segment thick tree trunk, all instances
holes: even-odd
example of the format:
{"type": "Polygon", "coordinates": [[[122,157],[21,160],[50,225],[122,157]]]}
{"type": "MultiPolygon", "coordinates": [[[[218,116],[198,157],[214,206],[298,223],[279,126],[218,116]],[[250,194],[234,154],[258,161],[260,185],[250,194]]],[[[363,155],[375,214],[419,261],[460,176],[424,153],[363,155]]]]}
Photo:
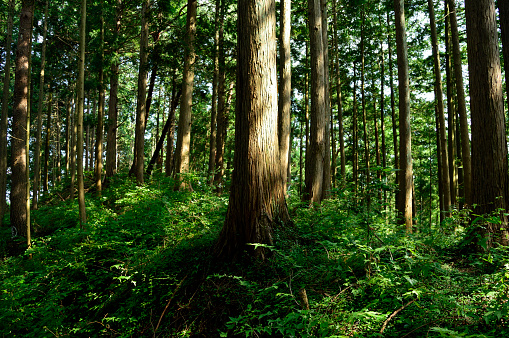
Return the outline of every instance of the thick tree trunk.
{"type": "Polygon", "coordinates": [[[29,81],[29,63],[31,47],[32,27],[34,4],[34,0],[23,0],[20,16],[20,23],[18,43],[16,53],[15,71],[14,98],[11,145],[12,167],[10,202],[10,213],[11,225],[16,231],[18,235],[27,236],[29,232],[27,200],[28,184],[27,174],[28,170],[27,155],[27,138],[28,108],[29,100],[28,96],[30,84],[29,81]]]}
{"type": "Polygon", "coordinates": [[[327,140],[327,136],[325,132],[328,122],[326,102],[326,84],[324,83],[325,75],[323,31],[323,24],[321,6],[320,0],[308,0],[309,16],[311,63],[311,103],[309,148],[306,155],[306,165],[305,190],[304,199],[312,203],[320,203],[324,195],[324,169],[326,164],[327,140]]]}
{"type": "Polygon", "coordinates": [[[442,84],[442,80],[438,44],[438,38],[436,28],[435,14],[433,0],[428,0],[428,9],[430,21],[432,45],[432,49],[434,64],[435,86],[435,104],[439,130],[438,132],[440,145],[440,151],[438,154],[441,160],[441,164],[440,168],[442,181],[443,205],[442,205],[444,209],[440,209],[441,212],[445,212],[446,217],[450,217],[451,202],[450,189],[449,175],[448,154],[447,154],[445,122],[442,84]]]}
{"type": "Polygon", "coordinates": [[[216,255],[227,258],[239,257],[245,249],[263,260],[267,251],[264,247],[246,246],[250,243],[272,244],[272,232],[277,220],[284,222],[289,220],[284,193],[281,182],[281,163],[279,154],[277,124],[277,76],[276,69],[275,0],[239,0],[238,43],[237,101],[234,166],[229,204],[225,222],[215,249],[216,255]]]}
{"type": "Polygon", "coordinates": [[[6,196],[8,158],[7,157],[7,139],[8,117],[9,107],[8,107],[11,70],[11,49],[13,25],[14,7],[14,0],[9,0],[9,9],[5,42],[6,43],[5,50],[6,55],[4,69],[2,105],[0,124],[0,226],[2,226],[2,221],[7,209],[6,196]]]}
{"type": "Polygon", "coordinates": [[[394,0],[396,32],[397,53],[398,67],[399,105],[400,157],[400,166],[401,170],[399,188],[401,196],[398,210],[402,217],[407,233],[412,233],[412,195],[413,175],[411,147],[410,105],[409,72],[404,9],[404,0],[394,0]]]}
{"type": "Polygon", "coordinates": [[[187,11],[186,54],[184,64],[183,76],[182,99],[180,106],[180,111],[178,127],[175,161],[175,173],[177,180],[175,187],[176,190],[187,189],[192,189],[191,185],[183,179],[181,175],[189,172],[190,168],[191,125],[192,105],[194,78],[195,48],[194,43],[196,34],[197,0],[188,0],[187,11]]]}
{"type": "Polygon", "coordinates": [[[471,192],[472,181],[471,176],[471,164],[470,145],[468,119],[466,107],[465,91],[464,90],[462,66],[462,57],[459,42],[459,36],[455,5],[453,0],[449,0],[450,24],[453,52],[453,62],[456,85],[456,90],[461,140],[460,139],[461,149],[461,155],[463,171],[463,183],[465,202],[467,206],[471,206],[472,197],[471,192]]]}
{"type": "Polygon", "coordinates": [[[290,132],[291,110],[291,65],[290,44],[291,22],[291,0],[281,0],[280,3],[280,53],[279,72],[280,80],[279,84],[278,124],[279,147],[282,170],[282,174],[283,188],[286,196],[287,183],[292,178],[288,177],[290,148],[290,132]]]}
{"type": "MultiPolygon", "coordinates": [[[[87,8],[86,0],[81,0],[81,7],[80,37],[79,46],[78,65],[77,106],[77,119],[76,123],[77,127],[77,166],[78,200],[79,207],[80,227],[82,230],[85,226],[87,221],[85,199],[83,165],[83,124],[84,102],[84,81],[86,38],[86,6],[87,8]]],[[[85,159],[86,162],[89,159],[85,159]]]]}
{"type": "Polygon", "coordinates": [[[507,216],[503,215],[507,211],[509,192],[507,154],[500,60],[495,4],[493,0],[466,0],[465,5],[467,36],[467,48],[468,52],[472,126],[472,161],[473,165],[472,178],[473,185],[472,194],[475,215],[489,215],[494,212],[498,214],[502,210],[502,223],[476,224],[480,232],[486,237],[488,248],[496,242],[507,245],[509,241],[507,226],[507,216]]]}
{"type": "Polygon", "coordinates": [[[143,1],[142,10],[142,14],[140,46],[140,59],[138,81],[138,91],[136,117],[135,138],[135,154],[133,164],[133,168],[138,184],[144,184],[144,175],[144,135],[146,123],[146,103],[147,97],[146,93],[147,85],[147,70],[148,48],[149,29],[148,24],[148,13],[150,4],[150,0],[143,1]]]}

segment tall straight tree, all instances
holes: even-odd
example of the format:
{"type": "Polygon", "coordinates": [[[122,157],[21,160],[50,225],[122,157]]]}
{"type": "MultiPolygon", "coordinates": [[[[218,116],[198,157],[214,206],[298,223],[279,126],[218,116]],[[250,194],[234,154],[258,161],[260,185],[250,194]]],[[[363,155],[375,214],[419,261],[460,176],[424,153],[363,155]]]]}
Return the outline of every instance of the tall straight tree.
{"type": "Polygon", "coordinates": [[[506,86],[506,99],[509,103],[509,40],[509,1],[503,0],[498,0],[497,4],[499,12],[499,18],[501,34],[502,45],[504,65],[504,69],[506,86]]]}
{"type": "Polygon", "coordinates": [[[456,12],[455,4],[454,0],[447,0],[449,7],[450,28],[451,34],[453,58],[453,65],[455,81],[455,85],[457,98],[457,107],[459,119],[460,131],[460,138],[461,158],[463,169],[463,183],[465,202],[467,205],[471,205],[472,196],[471,191],[472,182],[471,175],[471,162],[470,145],[468,121],[462,69],[462,58],[459,40],[459,35],[456,12]]]}
{"type": "Polygon", "coordinates": [[[276,220],[287,221],[289,218],[281,179],[282,171],[278,143],[277,121],[278,117],[277,99],[276,40],[275,28],[276,22],[274,0],[238,0],[238,36],[237,103],[236,107],[234,169],[228,209],[225,222],[215,249],[216,255],[224,257],[237,257],[246,249],[256,256],[264,259],[266,249],[262,247],[246,246],[250,243],[272,244],[272,233],[276,220]]]}
{"type": "Polygon", "coordinates": [[[85,79],[85,61],[86,39],[86,12],[87,4],[86,0],[81,0],[81,18],[79,32],[78,72],[77,87],[77,110],[76,123],[77,129],[76,133],[77,163],[78,202],[79,208],[80,228],[84,228],[87,221],[85,201],[83,161],[88,161],[88,158],[83,159],[83,125],[84,103],[85,93],[84,89],[85,79]]]}
{"type": "Polygon", "coordinates": [[[104,6],[103,0],[101,0],[100,5],[101,14],[100,21],[100,62],[98,78],[99,76],[99,96],[98,109],[97,122],[96,135],[95,158],[95,177],[97,193],[100,197],[102,189],[102,166],[103,144],[104,122],[105,92],[104,94],[104,73],[103,69],[104,65],[104,6]]]}
{"type": "Polygon", "coordinates": [[[282,177],[284,189],[286,195],[286,182],[290,180],[289,173],[290,165],[289,161],[290,147],[290,135],[291,105],[291,65],[290,44],[291,22],[291,0],[281,0],[280,3],[280,59],[279,66],[280,80],[279,85],[278,124],[279,146],[282,169],[282,177]]]}
{"type": "Polygon", "coordinates": [[[475,215],[487,215],[502,209],[502,223],[495,223],[481,224],[479,229],[486,237],[488,247],[497,242],[507,245],[509,241],[507,227],[507,218],[504,214],[508,206],[509,191],[507,153],[500,59],[495,5],[494,0],[466,0],[465,5],[467,36],[467,43],[471,105],[472,151],[472,195],[475,215]]]}
{"type": "Polygon", "coordinates": [[[145,0],[142,6],[142,10],[140,48],[140,57],[138,81],[138,90],[136,116],[135,139],[135,146],[133,166],[135,176],[139,184],[144,184],[144,175],[144,137],[146,121],[146,101],[147,97],[146,93],[147,87],[147,76],[148,42],[149,36],[148,13],[150,5],[150,0],[145,0]]]}
{"type": "Polygon", "coordinates": [[[194,44],[196,32],[197,0],[188,0],[187,10],[186,39],[186,54],[184,62],[182,93],[180,108],[175,159],[175,173],[178,179],[174,189],[178,190],[186,188],[192,188],[179,176],[189,172],[190,166],[191,127],[192,99],[193,95],[194,77],[195,49],[194,44]]]}
{"type": "Polygon", "coordinates": [[[437,119],[439,120],[439,133],[440,151],[439,155],[441,159],[441,166],[440,166],[443,191],[443,209],[440,211],[445,211],[448,216],[450,216],[451,200],[450,192],[448,159],[446,143],[446,137],[443,94],[442,83],[438,43],[438,38],[436,28],[435,14],[433,0],[428,0],[428,9],[430,21],[432,44],[432,50],[434,63],[435,85],[435,102],[437,119]]]}
{"type": "Polygon", "coordinates": [[[305,191],[304,198],[311,203],[320,203],[323,197],[324,183],[324,169],[327,164],[326,161],[327,143],[325,131],[328,124],[328,120],[326,110],[326,101],[325,96],[329,94],[325,90],[325,80],[324,48],[322,27],[323,23],[322,16],[321,4],[320,0],[309,0],[308,4],[310,40],[311,73],[311,96],[310,133],[309,148],[306,155],[305,191]]]}
{"type": "Polygon", "coordinates": [[[28,186],[27,139],[28,109],[29,99],[28,95],[30,86],[29,79],[29,63],[31,47],[33,13],[34,9],[34,0],[23,0],[20,15],[18,42],[16,52],[14,94],[14,99],[11,146],[12,168],[10,201],[11,203],[10,212],[11,226],[15,228],[18,235],[29,237],[29,232],[27,200],[28,186]]]}
{"type": "MultiPolygon", "coordinates": [[[[110,90],[108,106],[108,126],[107,139],[106,162],[106,177],[111,177],[116,173],[117,167],[117,127],[118,113],[117,108],[119,79],[119,63],[118,56],[115,54],[110,67],[110,90]]],[[[113,37],[115,49],[117,49],[121,22],[122,4],[122,0],[117,0],[116,15],[116,26],[114,32],[113,30],[114,37],[113,37]]]]}
{"type": "Polygon", "coordinates": [[[5,42],[5,53],[6,53],[4,69],[2,104],[0,123],[0,226],[2,225],[2,221],[7,207],[6,199],[7,175],[7,164],[8,160],[7,155],[7,146],[8,108],[10,79],[11,73],[11,49],[14,11],[14,0],[9,0],[9,9],[5,42]]]}
{"type": "Polygon", "coordinates": [[[404,9],[404,0],[394,0],[396,33],[397,53],[398,75],[399,97],[399,107],[400,163],[399,191],[400,195],[398,210],[406,228],[407,233],[412,233],[412,199],[413,171],[411,151],[410,101],[409,72],[407,43],[406,40],[405,14],[404,9]]]}

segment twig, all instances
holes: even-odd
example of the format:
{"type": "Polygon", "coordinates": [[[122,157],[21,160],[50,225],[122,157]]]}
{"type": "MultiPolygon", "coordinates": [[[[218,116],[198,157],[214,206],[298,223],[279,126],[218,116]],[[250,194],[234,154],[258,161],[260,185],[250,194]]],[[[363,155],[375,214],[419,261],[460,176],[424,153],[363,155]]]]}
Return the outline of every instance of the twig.
{"type": "Polygon", "coordinates": [[[392,313],[386,320],[383,324],[383,325],[381,329],[380,334],[384,334],[383,333],[387,325],[397,314],[415,301],[417,299],[413,299],[406,304],[401,307],[392,313]]]}
{"type": "Polygon", "coordinates": [[[153,337],[155,337],[155,334],[158,329],[163,318],[171,302],[177,291],[180,287],[188,275],[186,275],[177,286],[174,291],[172,295],[168,301],[160,317],[156,327],[154,331],[154,333],[153,337]]]}

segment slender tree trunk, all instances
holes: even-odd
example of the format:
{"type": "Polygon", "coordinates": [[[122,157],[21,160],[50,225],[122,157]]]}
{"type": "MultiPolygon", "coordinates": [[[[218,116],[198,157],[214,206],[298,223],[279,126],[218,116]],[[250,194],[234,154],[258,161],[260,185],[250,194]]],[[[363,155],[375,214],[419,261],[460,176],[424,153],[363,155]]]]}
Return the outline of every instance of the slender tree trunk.
{"type": "Polygon", "coordinates": [[[98,110],[97,121],[95,155],[95,177],[97,194],[100,198],[102,189],[102,170],[103,140],[104,128],[103,124],[104,118],[105,98],[104,83],[104,73],[103,69],[104,63],[104,25],[103,0],[101,0],[100,35],[101,40],[100,53],[101,53],[99,71],[98,78],[99,76],[99,95],[98,110]]]}
{"type": "Polygon", "coordinates": [[[352,124],[353,144],[352,148],[353,156],[353,166],[354,186],[354,190],[356,198],[358,193],[359,168],[358,139],[359,138],[358,133],[358,115],[357,92],[357,68],[354,62],[353,69],[354,74],[353,79],[354,83],[353,90],[353,111],[352,124]]]}
{"type": "MultiPolygon", "coordinates": [[[[365,189],[369,189],[371,179],[370,174],[370,160],[369,143],[369,139],[367,125],[366,99],[365,96],[365,56],[364,58],[365,50],[365,43],[364,32],[365,18],[364,7],[361,14],[362,18],[361,31],[361,47],[360,45],[361,53],[361,104],[362,108],[363,130],[364,154],[365,159],[366,171],[366,182],[365,189]]],[[[369,194],[368,196],[368,202],[369,200],[369,194]]]]}
{"type": "Polygon", "coordinates": [[[71,133],[71,125],[70,118],[71,120],[72,109],[71,102],[67,100],[66,107],[66,115],[65,136],[65,161],[66,165],[65,172],[65,177],[68,178],[70,177],[69,173],[70,169],[70,157],[71,139],[70,141],[71,133]]]}
{"type": "Polygon", "coordinates": [[[239,0],[238,5],[238,45],[237,102],[234,166],[229,204],[225,222],[215,249],[216,255],[227,258],[239,257],[246,248],[255,256],[263,259],[267,251],[262,247],[247,246],[248,243],[272,244],[272,232],[276,218],[286,223],[289,218],[281,182],[282,171],[278,144],[277,121],[277,78],[276,67],[275,0],[239,0]]]}
{"type": "Polygon", "coordinates": [[[279,148],[282,170],[282,183],[285,195],[287,194],[287,183],[292,178],[288,177],[290,148],[290,132],[291,110],[291,66],[290,43],[291,21],[291,0],[280,0],[280,52],[279,72],[280,78],[279,86],[278,123],[279,148]]]}
{"type": "Polygon", "coordinates": [[[330,123],[329,123],[331,112],[330,96],[329,65],[328,38],[328,19],[327,0],[321,0],[322,22],[322,33],[323,55],[323,66],[324,70],[323,74],[325,114],[325,159],[323,167],[323,183],[321,200],[325,199],[330,196],[331,186],[331,154],[330,123]]]}
{"type": "Polygon", "coordinates": [[[29,236],[29,223],[27,203],[28,182],[27,177],[28,168],[27,157],[27,124],[28,126],[29,100],[28,95],[30,86],[29,79],[29,63],[31,47],[32,27],[32,22],[34,7],[34,0],[23,0],[21,6],[19,35],[16,53],[14,95],[14,99],[11,146],[12,168],[10,202],[10,213],[11,225],[20,236],[29,236]]]}
{"type": "Polygon", "coordinates": [[[497,0],[497,4],[499,12],[499,18],[501,34],[502,48],[504,64],[504,68],[506,88],[506,98],[509,106],[509,2],[505,0],[497,0]]]}
{"type": "Polygon", "coordinates": [[[48,193],[49,177],[49,169],[50,147],[51,130],[52,110],[52,94],[48,93],[47,117],[46,118],[46,133],[44,153],[44,158],[43,181],[43,191],[48,193]]]}
{"type": "Polygon", "coordinates": [[[75,196],[75,186],[77,166],[77,108],[78,108],[75,104],[74,99],[74,95],[71,100],[71,107],[74,107],[73,111],[71,114],[71,121],[70,119],[71,127],[70,134],[71,145],[70,168],[71,172],[70,179],[70,189],[69,194],[71,201],[75,196]]]}
{"type": "MultiPolygon", "coordinates": [[[[175,126],[175,111],[170,111],[168,119],[170,122],[170,126],[168,131],[168,135],[166,151],[165,176],[169,177],[172,175],[174,166],[173,147],[174,142],[175,126]]],[[[174,70],[172,78],[172,89],[171,102],[173,102],[176,96],[176,75],[174,70]]]]}
{"type": "Polygon", "coordinates": [[[224,73],[220,77],[218,111],[218,132],[216,140],[216,162],[215,164],[216,172],[214,180],[216,186],[216,190],[219,194],[223,191],[224,185],[225,165],[224,162],[225,148],[225,144],[227,137],[227,132],[229,121],[229,108],[235,83],[233,81],[230,85],[228,96],[226,98],[224,73]]]}
{"type": "Polygon", "coordinates": [[[325,74],[323,32],[323,24],[320,0],[308,0],[309,12],[310,41],[311,59],[311,103],[309,148],[306,155],[306,172],[305,183],[306,187],[305,191],[304,198],[311,203],[320,203],[324,195],[323,191],[325,179],[324,176],[324,168],[326,164],[327,138],[325,131],[328,124],[328,118],[326,110],[326,86],[324,82],[325,74]]]}
{"type": "Polygon", "coordinates": [[[40,180],[40,154],[42,131],[43,104],[44,100],[44,83],[45,75],[46,53],[47,26],[49,1],[46,0],[45,5],[43,32],[43,40],[41,52],[41,68],[40,73],[39,94],[37,122],[37,126],[34,156],[34,174],[33,193],[32,206],[34,210],[38,209],[39,190],[40,180]]]}
{"type": "Polygon", "coordinates": [[[61,135],[61,123],[60,112],[59,101],[57,97],[56,108],[56,124],[55,141],[55,145],[56,151],[55,149],[56,173],[56,180],[53,180],[54,184],[61,181],[61,145],[60,141],[61,135]]]}
{"type": "Polygon", "coordinates": [[[86,38],[86,6],[87,8],[86,0],[81,0],[81,12],[80,35],[79,47],[78,66],[77,105],[78,103],[77,112],[77,119],[76,123],[77,127],[77,166],[78,200],[79,207],[80,227],[82,229],[84,228],[87,221],[85,201],[83,166],[83,123],[84,101],[84,81],[86,38]]]}
{"type": "Polygon", "coordinates": [[[144,181],[143,173],[144,175],[144,135],[146,123],[146,101],[147,97],[146,93],[147,85],[147,70],[148,48],[149,29],[148,20],[148,13],[150,4],[150,0],[143,1],[142,10],[142,14],[140,48],[140,59],[138,81],[137,114],[136,112],[135,146],[135,154],[133,164],[134,173],[138,183],[143,185],[144,181]]]}
{"type": "Polygon", "coordinates": [[[472,163],[474,164],[472,174],[472,191],[473,203],[476,207],[473,212],[477,215],[487,215],[502,210],[501,216],[502,222],[498,224],[483,222],[477,224],[479,231],[487,238],[487,246],[491,247],[496,241],[504,245],[509,245],[507,225],[507,217],[503,213],[507,211],[509,192],[507,152],[500,60],[495,4],[493,0],[466,0],[465,5],[469,70],[472,128],[472,163]]]}
{"type": "Polygon", "coordinates": [[[394,0],[396,32],[397,54],[398,65],[399,107],[400,154],[400,165],[401,171],[399,187],[401,196],[400,200],[399,211],[403,219],[407,233],[412,233],[412,196],[413,174],[411,150],[410,102],[409,77],[408,54],[407,50],[405,20],[404,7],[404,0],[394,0]]]}
{"type": "Polygon", "coordinates": [[[9,6],[7,25],[7,29],[5,41],[6,45],[5,48],[6,58],[5,58],[3,86],[2,107],[0,123],[0,226],[2,226],[3,218],[6,212],[7,206],[6,200],[7,172],[8,161],[7,154],[7,138],[8,118],[9,106],[8,108],[11,70],[11,49],[13,25],[14,7],[14,0],[9,0],[8,8],[9,6]]]}
{"type": "Polygon", "coordinates": [[[448,157],[446,143],[446,136],[445,123],[442,81],[438,44],[438,36],[436,30],[435,14],[433,0],[428,0],[428,9],[430,21],[432,45],[432,49],[434,64],[435,86],[435,101],[436,113],[438,121],[439,131],[440,152],[438,154],[441,160],[441,164],[440,168],[442,181],[443,205],[444,209],[440,209],[441,212],[445,212],[445,216],[450,217],[451,201],[450,191],[449,172],[448,157]]]}
{"type": "Polygon", "coordinates": [[[343,113],[343,108],[341,88],[341,78],[339,60],[338,32],[337,13],[337,0],[333,0],[333,15],[334,37],[335,59],[335,65],[337,84],[336,90],[337,94],[338,118],[338,134],[339,144],[340,163],[340,168],[342,186],[344,186],[346,182],[346,160],[344,138],[343,113]]]}
{"type": "Polygon", "coordinates": [[[212,95],[210,128],[209,147],[209,157],[208,166],[209,184],[214,183],[215,161],[216,153],[217,119],[218,82],[219,72],[219,54],[220,48],[219,48],[220,24],[220,16],[222,12],[221,5],[221,0],[216,0],[215,5],[215,24],[214,47],[214,68],[212,86],[213,90],[212,95]]]}
{"type": "Polygon", "coordinates": [[[187,11],[186,54],[184,64],[182,95],[182,100],[180,106],[180,111],[177,138],[175,164],[175,173],[178,180],[175,186],[175,190],[188,189],[192,189],[191,185],[183,180],[182,174],[189,173],[190,167],[191,124],[192,103],[194,80],[194,65],[196,56],[194,44],[196,32],[197,4],[197,0],[188,0],[187,11]]]}
{"type": "MultiPolygon", "coordinates": [[[[117,107],[119,79],[119,60],[113,60],[110,68],[111,72],[110,77],[110,89],[108,111],[108,126],[107,139],[106,162],[106,177],[112,177],[117,172],[117,146],[118,112],[117,107]]],[[[114,31],[114,40],[116,44],[119,37],[122,7],[122,0],[117,0],[116,17],[116,27],[114,31]]],[[[119,48],[118,47],[115,43],[115,48],[119,48]]]]}
{"type": "Polygon", "coordinates": [[[465,203],[470,207],[472,198],[471,191],[472,182],[471,175],[471,164],[470,145],[468,119],[466,107],[466,103],[463,80],[462,63],[462,57],[459,42],[459,36],[455,5],[453,0],[449,0],[450,24],[453,49],[454,71],[456,83],[456,89],[461,136],[461,159],[462,159],[465,201],[465,203]]]}

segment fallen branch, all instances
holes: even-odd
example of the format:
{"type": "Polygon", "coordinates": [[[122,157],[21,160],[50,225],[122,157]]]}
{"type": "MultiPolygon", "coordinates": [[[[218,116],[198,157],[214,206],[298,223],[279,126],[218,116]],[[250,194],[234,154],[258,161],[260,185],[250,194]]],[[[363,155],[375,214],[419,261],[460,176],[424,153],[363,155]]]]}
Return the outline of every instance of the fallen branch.
{"type": "Polygon", "coordinates": [[[186,275],[177,286],[174,291],[172,295],[168,301],[160,317],[156,327],[154,331],[154,335],[153,335],[155,338],[155,334],[158,329],[163,318],[172,300],[176,294],[176,293],[180,287],[187,277],[187,275],[186,275]]]}
{"type": "Polygon", "coordinates": [[[384,334],[383,333],[388,323],[400,312],[413,303],[416,299],[413,299],[392,313],[386,320],[383,324],[382,328],[381,329],[380,334],[384,334]]]}

